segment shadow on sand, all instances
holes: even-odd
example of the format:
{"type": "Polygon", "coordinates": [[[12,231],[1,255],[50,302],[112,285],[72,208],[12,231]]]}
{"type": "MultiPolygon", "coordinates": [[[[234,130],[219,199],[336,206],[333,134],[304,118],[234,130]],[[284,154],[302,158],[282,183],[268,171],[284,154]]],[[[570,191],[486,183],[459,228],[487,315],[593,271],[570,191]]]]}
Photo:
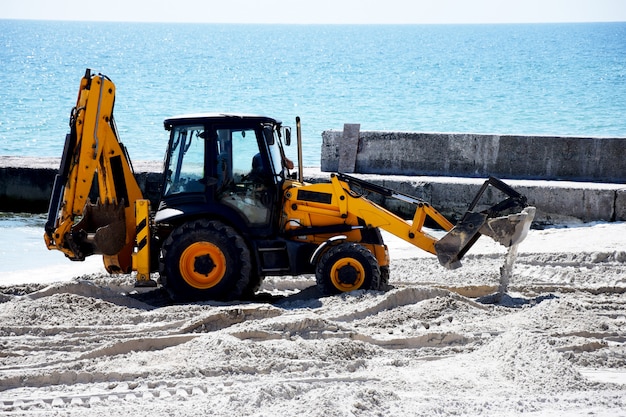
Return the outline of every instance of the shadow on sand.
{"type": "Polygon", "coordinates": [[[513,308],[518,308],[526,306],[534,306],[546,300],[559,298],[553,294],[541,295],[533,298],[513,297],[508,294],[493,293],[488,295],[477,298],[476,301],[483,304],[496,305],[513,308]]]}

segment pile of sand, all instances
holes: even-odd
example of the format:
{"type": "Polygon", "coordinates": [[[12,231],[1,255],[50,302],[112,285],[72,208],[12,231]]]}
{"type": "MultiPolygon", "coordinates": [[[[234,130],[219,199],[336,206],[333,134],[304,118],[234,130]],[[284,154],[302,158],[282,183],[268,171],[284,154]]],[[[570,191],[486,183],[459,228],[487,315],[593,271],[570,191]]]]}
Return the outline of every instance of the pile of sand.
{"type": "Polygon", "coordinates": [[[261,291],[274,295],[269,303],[266,296],[254,302],[171,304],[162,288],[135,291],[131,277],[111,278],[96,274],[44,285],[24,284],[2,287],[0,302],[0,411],[9,415],[134,416],[175,415],[308,415],[312,416],[439,415],[623,415],[626,408],[626,258],[623,248],[600,244],[599,232],[626,237],[623,223],[582,228],[533,231],[520,248],[501,304],[484,302],[498,290],[506,249],[488,244],[478,246],[457,271],[442,270],[435,258],[410,251],[390,238],[392,261],[391,277],[394,288],[387,292],[358,291],[331,297],[319,297],[312,278],[276,277],[267,280],[261,291]],[[583,231],[587,238],[574,245],[573,236],[583,231]]]}

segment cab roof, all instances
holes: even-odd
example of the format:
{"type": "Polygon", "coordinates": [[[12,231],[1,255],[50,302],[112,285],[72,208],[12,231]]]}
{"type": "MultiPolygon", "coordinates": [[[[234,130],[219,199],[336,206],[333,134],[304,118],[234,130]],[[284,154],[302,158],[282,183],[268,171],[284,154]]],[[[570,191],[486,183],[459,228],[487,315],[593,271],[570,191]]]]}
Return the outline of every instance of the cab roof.
{"type": "Polygon", "coordinates": [[[194,113],[175,116],[165,119],[164,124],[165,128],[169,130],[173,126],[192,123],[206,124],[208,123],[223,122],[237,124],[250,124],[248,123],[259,124],[268,123],[281,125],[281,121],[267,116],[238,113],[194,113]]]}

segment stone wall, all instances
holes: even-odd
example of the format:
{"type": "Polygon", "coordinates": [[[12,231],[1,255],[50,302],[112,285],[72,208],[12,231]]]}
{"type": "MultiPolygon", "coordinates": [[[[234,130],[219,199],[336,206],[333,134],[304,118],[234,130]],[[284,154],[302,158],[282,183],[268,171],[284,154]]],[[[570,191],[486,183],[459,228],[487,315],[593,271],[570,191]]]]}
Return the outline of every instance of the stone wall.
{"type": "MultiPolygon", "coordinates": [[[[0,156],[0,211],[13,212],[44,213],[48,211],[49,198],[51,194],[55,176],[59,170],[60,158],[43,158],[0,156]]],[[[140,161],[133,164],[137,181],[145,197],[151,200],[154,208],[160,197],[160,188],[162,180],[162,162],[140,161]]]]}
{"type": "MultiPolygon", "coordinates": [[[[342,132],[327,131],[323,133],[321,168],[304,168],[305,182],[329,181],[329,172],[356,172],[358,177],[420,198],[430,203],[447,217],[454,220],[461,216],[487,176],[492,175],[502,178],[515,189],[528,197],[529,203],[537,207],[536,224],[556,224],[575,221],[626,221],[626,194],[624,153],[625,139],[546,138],[509,136],[422,134],[418,133],[359,132],[358,125],[350,125],[347,131],[354,148],[346,152],[340,152],[342,132]]],[[[10,157],[0,156],[0,211],[43,213],[47,211],[52,185],[61,159],[10,157]]],[[[162,162],[134,161],[135,176],[146,197],[157,207],[162,176],[162,162]]],[[[373,200],[400,214],[410,217],[414,208],[408,204],[371,195],[373,200]]],[[[486,193],[487,203],[499,202],[500,196],[486,193]]]]}
{"type": "Polygon", "coordinates": [[[321,170],[335,173],[339,167],[353,166],[354,170],[343,171],[368,174],[418,175],[483,178],[490,176],[511,179],[562,180],[607,183],[626,183],[626,138],[599,138],[458,134],[368,131],[358,132],[358,139],[354,141],[354,124],[352,128],[352,137],[344,139],[341,131],[326,131],[322,133],[321,170]],[[356,145],[357,150],[354,161],[343,161],[344,155],[352,155],[345,152],[343,148],[354,149],[356,145]]]}

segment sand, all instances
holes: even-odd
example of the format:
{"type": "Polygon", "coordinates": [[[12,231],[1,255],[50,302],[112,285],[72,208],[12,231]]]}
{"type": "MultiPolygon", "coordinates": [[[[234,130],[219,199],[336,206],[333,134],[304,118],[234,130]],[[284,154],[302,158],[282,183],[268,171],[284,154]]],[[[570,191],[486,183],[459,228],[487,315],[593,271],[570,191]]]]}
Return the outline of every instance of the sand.
{"type": "Polygon", "coordinates": [[[172,304],[161,288],[135,290],[131,276],[110,277],[100,273],[72,274],[75,264],[68,261],[64,276],[51,282],[45,273],[8,284],[12,277],[4,273],[0,290],[0,415],[126,416],[187,415],[239,416],[439,416],[458,415],[549,416],[626,416],[626,223],[601,223],[532,231],[519,246],[504,288],[501,281],[501,268],[508,268],[506,249],[483,238],[465,257],[461,268],[450,272],[439,266],[436,258],[385,234],[392,258],[389,292],[362,291],[322,298],[316,291],[313,277],[271,277],[266,280],[257,299],[248,302],[172,304]]]}

